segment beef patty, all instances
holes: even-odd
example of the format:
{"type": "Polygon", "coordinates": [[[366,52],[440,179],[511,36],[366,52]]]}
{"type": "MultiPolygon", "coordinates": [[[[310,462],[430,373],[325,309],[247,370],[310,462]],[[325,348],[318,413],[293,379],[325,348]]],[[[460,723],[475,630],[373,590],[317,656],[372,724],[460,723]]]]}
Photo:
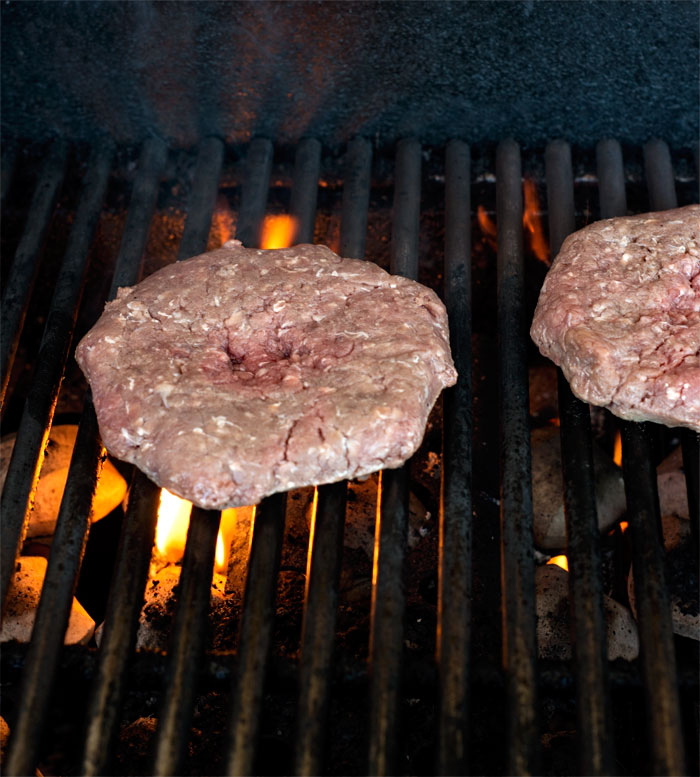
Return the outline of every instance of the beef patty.
{"type": "Polygon", "coordinates": [[[585,401],[605,407],[620,417],[636,421],[649,420],[671,426],[684,425],[700,432],[700,204],[677,209],[596,222],[567,237],[544,282],[530,331],[541,352],[561,367],[575,394],[585,401]]]}
{"type": "Polygon", "coordinates": [[[220,249],[162,269],[134,287],[122,289],[78,347],[75,356],[90,382],[103,441],[110,454],[139,466],[156,483],[208,510],[256,503],[265,495],[297,487],[351,478],[403,463],[420,445],[429,412],[443,387],[455,383],[445,308],[433,291],[411,280],[391,275],[370,262],[340,258],[324,246],[301,245],[281,250],[248,250],[235,240],[220,249]]]}

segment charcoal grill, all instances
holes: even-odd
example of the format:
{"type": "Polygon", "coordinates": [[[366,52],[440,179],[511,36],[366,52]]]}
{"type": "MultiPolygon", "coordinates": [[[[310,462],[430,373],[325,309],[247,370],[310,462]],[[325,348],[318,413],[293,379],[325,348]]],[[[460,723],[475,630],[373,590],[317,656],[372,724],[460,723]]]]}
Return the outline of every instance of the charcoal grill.
{"type": "MultiPolygon", "coordinates": [[[[589,408],[575,399],[562,379],[559,388],[576,661],[542,669],[536,659],[531,500],[520,146],[513,140],[502,141],[495,149],[499,400],[502,662],[487,681],[484,668],[470,661],[471,646],[480,635],[472,620],[473,528],[472,421],[470,289],[471,207],[470,148],[455,139],[444,149],[444,290],[460,382],[444,399],[444,471],[440,506],[436,651],[436,762],[439,773],[459,773],[473,756],[469,738],[470,709],[478,704],[478,683],[504,688],[508,773],[539,773],[541,741],[538,697],[552,687],[565,688],[577,705],[580,773],[615,773],[611,692],[627,685],[644,687],[651,765],[659,772],[682,773],[694,741],[681,721],[681,701],[697,691],[697,679],[677,668],[659,532],[659,515],[648,429],[633,423],[622,424],[642,653],[634,668],[609,667],[605,655],[600,546],[593,497],[589,408]]],[[[164,670],[164,691],[156,736],[154,773],[179,773],[190,729],[201,665],[230,679],[230,741],[225,758],[229,773],[252,774],[260,728],[285,519],[285,494],[264,499],[256,516],[236,653],[209,664],[204,639],[219,513],[193,510],[170,647],[164,670]]],[[[87,393],[31,646],[7,650],[10,676],[23,682],[14,721],[7,773],[30,773],[38,760],[53,678],[68,670],[62,638],[89,528],[88,514],[102,455],[92,403],[87,393]]],[[[69,351],[86,262],[115,152],[108,145],[92,153],[22,416],[3,498],[3,592],[13,569],[41,453],[69,351]]],[[[381,473],[381,512],[377,525],[369,643],[367,772],[390,773],[397,768],[402,738],[400,707],[408,688],[402,670],[405,563],[410,473],[406,467],[381,473]]],[[[137,471],[133,480],[100,651],[81,647],[91,685],[81,772],[98,773],[106,770],[119,722],[154,535],[158,489],[137,471]]],[[[311,541],[298,673],[298,710],[295,767],[300,774],[323,772],[325,723],[335,682],[332,659],[347,484],[321,486],[311,541]]],[[[149,140],[142,148],[109,296],[137,280],[167,152],[161,140],[149,140]]],[[[418,276],[422,146],[416,139],[399,141],[395,151],[391,270],[409,277],[418,276]]],[[[225,151],[222,140],[211,136],[198,149],[179,259],[205,250],[225,151]]],[[[371,183],[372,145],[358,137],[348,144],[345,161],[340,248],[345,255],[362,257],[371,183]]],[[[20,301],[2,312],[21,320],[28,289],[51,210],[42,200],[56,190],[54,170],[66,151],[61,143],[46,158],[46,178],[39,179],[33,206],[43,214],[42,222],[29,219],[5,288],[20,301]]],[[[552,252],[575,226],[574,178],[570,145],[556,139],[545,148],[544,161],[552,252]]],[[[236,234],[256,246],[265,209],[274,151],[271,141],[256,138],[247,148],[236,234]]],[[[298,145],[289,210],[298,216],[297,241],[312,240],[322,145],[309,139],[298,145]]],[[[626,212],[623,155],[618,142],[605,140],[596,149],[601,216],[626,212]]],[[[652,141],[643,148],[651,208],[677,205],[670,151],[663,141],[652,141]]],[[[683,434],[689,496],[697,493],[697,436],[683,434]]],[[[13,356],[13,338],[3,341],[3,355],[13,356]]]]}
{"type": "MultiPolygon", "coordinates": [[[[407,651],[407,591],[410,466],[381,473],[366,661],[345,653],[336,633],[348,485],[320,486],[310,537],[299,655],[285,660],[275,652],[276,597],[283,549],[287,495],[275,495],[261,502],[256,514],[235,651],[215,652],[205,639],[219,513],[193,510],[167,656],[133,649],[155,533],[159,489],[138,471],[133,472],[100,646],[63,648],[63,637],[90,530],[89,512],[103,457],[90,393],[85,393],[79,431],[30,645],[6,645],[1,653],[11,735],[5,772],[28,775],[47,758],[48,722],[55,722],[56,688],[76,696],[80,713],[61,768],[80,774],[111,773],[119,759],[125,710],[139,685],[152,688],[160,700],[148,769],[157,774],[202,773],[441,773],[691,773],[698,768],[698,681],[696,649],[673,637],[654,468],[659,429],[620,423],[641,645],[638,661],[608,663],[605,652],[604,582],[592,476],[592,439],[589,411],[558,378],[574,648],[571,662],[537,660],[528,403],[529,316],[533,282],[522,226],[524,170],[534,174],[545,194],[551,255],[571,231],[592,219],[697,202],[697,151],[659,139],[631,144],[581,130],[581,147],[556,138],[537,145],[539,125],[526,146],[511,139],[493,141],[493,115],[483,140],[468,145],[449,110],[439,131],[429,122],[404,138],[390,111],[378,123],[381,139],[367,133],[337,139],[337,127],[321,123],[317,136],[249,139],[215,130],[184,152],[189,136],[167,143],[152,126],[143,144],[106,127],[117,140],[82,136],[71,118],[68,138],[53,139],[44,114],[35,140],[12,137],[3,147],[2,200],[9,211],[25,181],[23,233],[7,238],[15,256],[5,276],[1,336],[3,406],[18,434],[2,497],[2,596],[4,600],[18,555],[48,433],[76,332],[118,288],[138,281],[155,216],[175,181],[188,191],[184,227],[174,259],[204,252],[223,179],[236,181],[235,236],[248,246],[259,246],[262,223],[279,169],[289,170],[287,210],[297,219],[296,243],[316,240],[318,219],[333,208],[318,198],[335,174],[340,255],[363,258],[372,210],[391,194],[391,226],[381,236],[392,272],[426,281],[444,295],[459,383],[444,393],[442,405],[442,471],[436,544],[434,629],[416,654],[407,651]],[[96,273],[112,280],[97,300],[84,293],[96,230],[115,180],[127,205],[118,247],[96,273]],[[498,224],[494,291],[473,283],[472,253],[479,240],[472,215],[484,203],[498,224]],[[221,719],[218,750],[195,762],[187,750],[196,734],[196,715],[205,694],[215,694],[221,719]],[[574,725],[576,747],[553,763],[543,720],[554,703],[574,725]],[[32,380],[17,379],[16,354],[31,347],[30,317],[37,300],[46,324],[32,358],[32,380]],[[69,223],[60,268],[41,260],[53,218],[69,223]],[[439,242],[426,238],[425,207],[432,207],[439,242]],[[79,196],[72,210],[64,201],[67,181],[79,181],[79,196]],[[497,335],[497,353],[479,344],[482,334],[497,335]],[[175,168],[183,156],[195,160],[191,170],[175,168]],[[277,759],[264,758],[271,745],[282,750],[277,759]],[[345,704],[355,728],[344,727],[345,704]],[[23,173],[28,158],[37,177],[23,173]]],[[[698,436],[683,432],[682,443],[693,532],[698,533],[698,436]]]]}

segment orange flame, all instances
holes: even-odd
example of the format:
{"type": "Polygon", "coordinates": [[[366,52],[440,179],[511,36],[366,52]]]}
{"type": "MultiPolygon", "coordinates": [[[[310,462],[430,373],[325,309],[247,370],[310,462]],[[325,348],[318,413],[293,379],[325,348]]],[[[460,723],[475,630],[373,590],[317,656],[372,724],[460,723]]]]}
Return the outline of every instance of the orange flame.
{"type": "Polygon", "coordinates": [[[184,551],[192,506],[191,502],[182,499],[163,488],[161,491],[156,530],[155,544],[158,552],[165,560],[172,562],[180,560],[184,551]]]}
{"type": "Polygon", "coordinates": [[[535,182],[529,179],[524,179],[523,183],[524,201],[523,224],[529,235],[530,248],[537,259],[549,266],[551,263],[549,256],[549,247],[543,231],[537,190],[535,182]]]}
{"type": "MultiPolygon", "coordinates": [[[[179,497],[162,488],[159,504],[155,543],[157,552],[162,559],[171,563],[176,563],[182,559],[184,552],[192,507],[192,503],[179,497]]],[[[215,568],[216,572],[226,572],[228,551],[236,529],[236,509],[232,508],[222,511],[221,520],[216,542],[215,568]]]]}
{"type": "Polygon", "coordinates": [[[560,555],[550,558],[546,563],[550,565],[555,565],[568,572],[569,570],[568,564],[568,560],[566,555],[560,555]]]}
{"type": "Polygon", "coordinates": [[[220,247],[234,236],[235,230],[235,219],[228,202],[225,196],[221,195],[217,200],[216,207],[213,214],[210,228],[207,246],[207,250],[213,250],[220,247]]]}
{"type": "Polygon", "coordinates": [[[380,470],[378,474],[376,503],[375,524],[375,534],[373,559],[372,582],[372,587],[376,586],[378,577],[379,553],[379,540],[381,521],[382,488],[383,472],[380,470]]]}
{"type": "Polygon", "coordinates": [[[613,460],[617,466],[622,466],[622,445],[620,432],[616,431],[615,435],[614,448],[613,460]]]}
{"type": "Polygon", "coordinates": [[[626,521],[621,521],[619,525],[620,529],[620,530],[623,534],[629,527],[629,523],[626,521]]]}
{"type": "Polygon", "coordinates": [[[265,249],[275,249],[288,247],[293,244],[295,234],[297,226],[296,220],[292,216],[281,214],[283,215],[267,215],[264,220],[263,224],[261,242],[261,247],[265,249]]]}
{"type": "Polygon", "coordinates": [[[306,575],[306,595],[308,595],[308,587],[311,574],[311,570],[312,554],[316,529],[318,498],[318,487],[314,487],[313,499],[311,509],[310,532],[308,547],[306,575]]]}
{"type": "MultiPolygon", "coordinates": [[[[221,528],[220,527],[217,537],[215,553],[215,563],[217,570],[224,566],[226,556],[221,528]]],[[[223,519],[223,513],[222,516],[223,519]]]]}
{"type": "Polygon", "coordinates": [[[477,220],[481,231],[488,243],[490,243],[493,250],[496,250],[497,245],[496,241],[497,235],[497,228],[495,222],[490,217],[483,206],[479,205],[477,209],[477,220]]]}

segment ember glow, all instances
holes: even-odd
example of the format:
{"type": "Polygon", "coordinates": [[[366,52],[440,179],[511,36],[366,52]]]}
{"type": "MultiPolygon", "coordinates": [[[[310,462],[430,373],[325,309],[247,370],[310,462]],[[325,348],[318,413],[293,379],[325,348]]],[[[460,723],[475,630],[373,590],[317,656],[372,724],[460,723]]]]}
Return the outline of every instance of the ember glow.
{"type": "Polygon", "coordinates": [[[207,250],[213,250],[220,247],[235,236],[235,216],[230,207],[227,198],[223,195],[219,195],[212,217],[211,225],[207,245],[207,250]]]}
{"type": "Polygon", "coordinates": [[[524,203],[523,222],[532,252],[538,260],[549,266],[551,262],[549,254],[549,247],[543,231],[539,201],[535,182],[530,179],[524,179],[523,184],[524,203]]]}
{"type": "Polygon", "coordinates": [[[265,249],[276,249],[288,247],[293,244],[295,234],[297,226],[296,220],[292,216],[281,214],[283,215],[269,215],[265,217],[263,224],[261,240],[261,247],[265,249]]]}
{"type": "Polygon", "coordinates": [[[550,565],[555,565],[568,572],[569,570],[568,564],[568,560],[566,555],[560,555],[550,558],[546,563],[550,565]]]}

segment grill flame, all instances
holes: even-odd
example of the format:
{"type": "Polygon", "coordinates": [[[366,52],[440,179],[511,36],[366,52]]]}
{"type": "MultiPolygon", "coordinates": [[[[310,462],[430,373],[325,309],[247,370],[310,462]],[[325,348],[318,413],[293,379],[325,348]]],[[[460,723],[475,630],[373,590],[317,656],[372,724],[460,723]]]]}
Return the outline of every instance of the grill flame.
{"type": "Polygon", "coordinates": [[[495,222],[492,220],[483,206],[479,205],[477,209],[477,220],[482,233],[487,241],[495,252],[497,246],[497,228],[495,222]]]}
{"type": "Polygon", "coordinates": [[[568,560],[566,555],[560,555],[550,558],[546,563],[550,565],[555,565],[568,572],[569,571],[568,560]]]}
{"type": "Polygon", "coordinates": [[[192,506],[191,502],[181,499],[167,490],[162,488],[160,499],[155,541],[156,548],[161,557],[170,562],[178,561],[182,556],[186,540],[192,506]]]}
{"type": "MultiPolygon", "coordinates": [[[[165,489],[161,490],[155,541],[156,551],[161,560],[171,563],[176,563],[182,559],[186,542],[192,507],[192,503],[177,496],[165,489]]],[[[221,520],[216,542],[215,561],[215,571],[226,574],[228,549],[236,529],[236,507],[222,511],[221,520]]]]}
{"type": "Polygon", "coordinates": [[[297,227],[296,219],[291,216],[284,214],[278,215],[267,215],[264,220],[263,224],[261,242],[261,247],[265,249],[275,249],[284,248],[292,245],[297,227]]]}
{"type": "MultiPolygon", "coordinates": [[[[529,247],[536,258],[548,266],[551,265],[548,243],[545,236],[542,224],[541,213],[536,184],[532,179],[523,179],[523,226],[529,247]]],[[[483,236],[493,250],[497,250],[497,227],[483,206],[479,205],[477,209],[477,221],[483,236]]]]}
{"type": "Polygon", "coordinates": [[[550,267],[551,263],[549,253],[549,247],[543,231],[540,208],[536,184],[532,179],[525,179],[523,183],[524,205],[523,222],[532,252],[538,260],[550,267]]]}
{"type": "Polygon", "coordinates": [[[207,250],[213,250],[220,247],[234,237],[236,220],[234,215],[225,196],[219,195],[212,217],[210,231],[207,246],[207,250]]]}

